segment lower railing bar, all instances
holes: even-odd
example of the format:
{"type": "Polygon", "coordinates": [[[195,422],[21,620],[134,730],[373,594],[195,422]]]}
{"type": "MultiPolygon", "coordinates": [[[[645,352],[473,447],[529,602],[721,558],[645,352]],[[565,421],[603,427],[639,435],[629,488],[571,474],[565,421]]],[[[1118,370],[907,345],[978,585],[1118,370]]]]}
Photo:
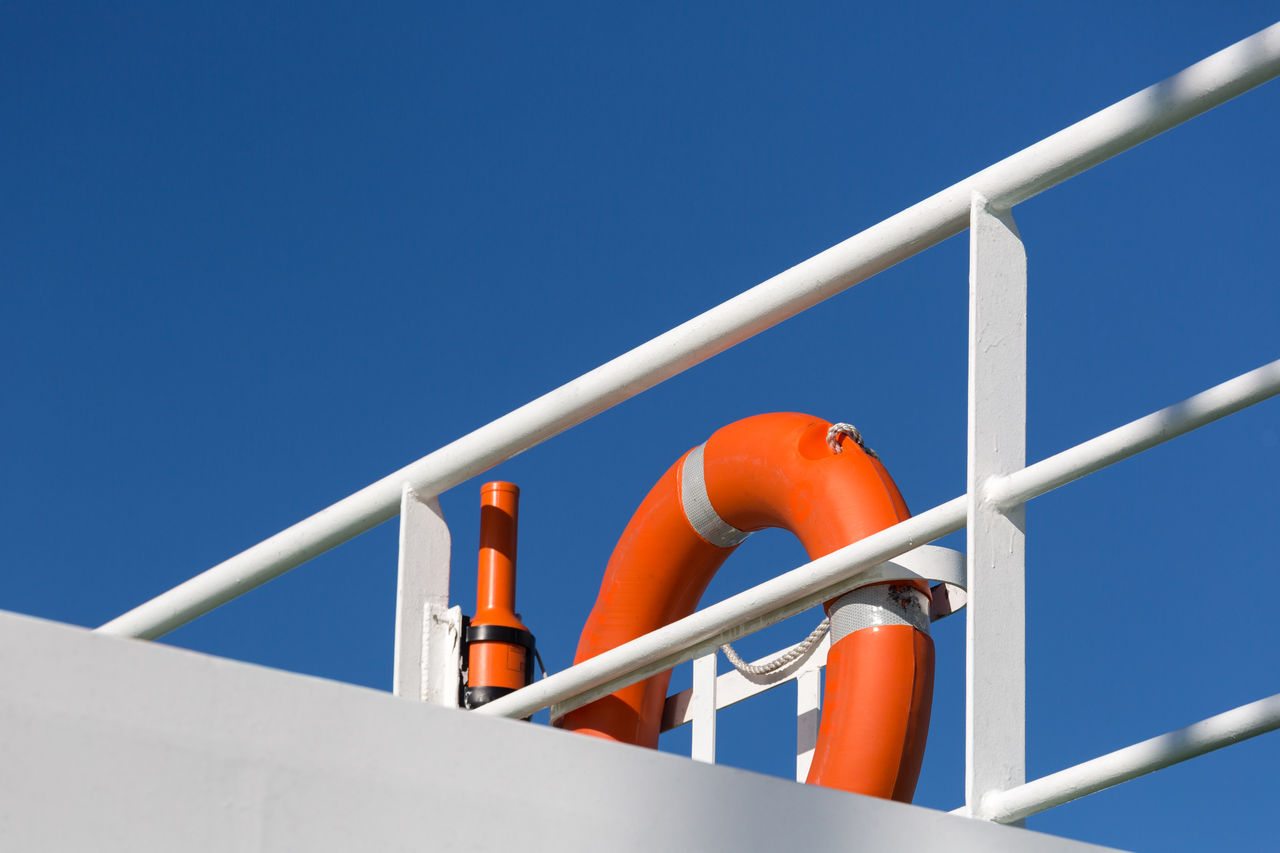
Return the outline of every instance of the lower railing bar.
{"type": "Polygon", "coordinates": [[[1002,792],[993,792],[984,797],[978,817],[1004,823],[1012,822],[1143,775],[1249,738],[1280,728],[1280,693],[1205,719],[1184,728],[1155,737],[1002,792]]]}
{"type": "Polygon", "coordinates": [[[1165,79],[1070,126],[822,252],[385,477],[101,626],[98,630],[113,635],[155,639],[395,516],[406,483],[426,500],[567,429],[964,230],[968,222],[971,192],[976,189],[1004,207],[1027,199],[1280,74],[1280,24],[1275,24],[1165,79]]]}
{"type": "Polygon", "coordinates": [[[1280,359],[1203,391],[1185,400],[1108,432],[989,483],[989,497],[1005,508],[1012,507],[1114,463],[1186,433],[1280,393],[1280,359]]]}
{"type": "Polygon", "coordinates": [[[961,496],[897,524],[636,639],[483,705],[474,712],[521,719],[558,703],[557,712],[562,713],[710,651],[841,593],[859,573],[965,526],[966,500],[961,496]]]}

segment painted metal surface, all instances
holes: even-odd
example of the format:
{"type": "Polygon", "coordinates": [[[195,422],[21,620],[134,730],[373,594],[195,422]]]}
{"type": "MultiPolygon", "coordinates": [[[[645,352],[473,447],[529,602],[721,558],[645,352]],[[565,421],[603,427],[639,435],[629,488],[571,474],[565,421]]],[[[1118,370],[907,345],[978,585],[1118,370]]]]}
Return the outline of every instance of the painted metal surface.
{"type": "Polygon", "coordinates": [[[920,545],[900,557],[886,561],[860,574],[860,583],[867,584],[883,581],[902,580],[922,580],[931,585],[930,617],[932,621],[954,614],[967,605],[967,556],[953,549],[932,545],[920,545]]]}
{"type": "Polygon", "coordinates": [[[1008,823],[1206,753],[1280,728],[1280,693],[1205,719],[1186,727],[1147,740],[1051,774],[1007,791],[990,794],[984,802],[984,816],[990,820],[1008,823]]]}
{"type": "MultiPolygon", "coordinates": [[[[817,745],[822,693],[822,681],[819,666],[815,665],[801,670],[796,677],[797,693],[796,770],[796,782],[804,782],[808,779],[817,745]]],[[[829,643],[825,643],[822,654],[824,663],[829,643]]]]}
{"type": "MultiPolygon", "coordinates": [[[[400,526],[393,671],[393,692],[398,696],[439,702],[443,698],[438,680],[448,680],[447,672],[438,674],[430,665],[427,648],[448,642],[448,630],[439,636],[430,636],[435,625],[446,625],[449,601],[451,537],[438,500],[433,497],[425,499],[405,485],[401,498],[400,526]]],[[[457,705],[456,663],[452,668],[455,672],[452,705],[457,705]]],[[[444,655],[435,655],[437,665],[446,659],[444,655]]]]}
{"type": "Polygon", "coordinates": [[[1221,51],[1171,77],[1070,126],[780,274],[393,473],[100,627],[105,634],[154,639],[396,515],[405,483],[424,496],[436,495],[772,326],[963,230],[968,225],[971,193],[977,189],[999,205],[1012,206],[1280,74],[1280,27],[1278,23],[1221,51]]]}
{"type": "Polygon", "coordinates": [[[991,479],[1022,469],[1025,463],[1027,259],[1010,210],[994,208],[982,194],[972,195],[970,234],[968,429],[968,602],[966,634],[966,749],[965,796],[971,812],[981,815],[980,803],[987,794],[1025,782],[1025,507],[1021,504],[1005,509],[991,499],[987,491],[991,479]]]}
{"type": "Polygon", "coordinates": [[[990,498],[1004,507],[1015,506],[1110,465],[1244,409],[1280,393],[1280,358],[1246,373],[1026,467],[993,480],[988,487],[990,498]]]}
{"type": "Polygon", "coordinates": [[[421,659],[422,668],[420,701],[453,709],[460,706],[462,682],[461,663],[463,644],[464,621],[460,606],[442,607],[433,603],[427,603],[423,616],[422,645],[421,659]]]}
{"type": "Polygon", "coordinates": [[[692,718],[691,759],[708,763],[715,763],[717,709],[721,707],[718,701],[717,650],[693,660],[692,693],[690,708],[692,718]]]}
{"type": "Polygon", "coordinates": [[[786,780],[584,738],[542,727],[404,701],[385,693],[202,655],[160,645],[126,642],[78,628],[0,612],[0,669],[5,675],[5,699],[0,704],[0,750],[8,778],[0,804],[5,850],[88,850],[105,853],[289,850],[326,851],[629,851],[843,849],[856,837],[861,848],[918,850],[922,839],[946,839],[948,851],[1071,853],[1102,848],[897,803],[807,787],[786,780]]]}

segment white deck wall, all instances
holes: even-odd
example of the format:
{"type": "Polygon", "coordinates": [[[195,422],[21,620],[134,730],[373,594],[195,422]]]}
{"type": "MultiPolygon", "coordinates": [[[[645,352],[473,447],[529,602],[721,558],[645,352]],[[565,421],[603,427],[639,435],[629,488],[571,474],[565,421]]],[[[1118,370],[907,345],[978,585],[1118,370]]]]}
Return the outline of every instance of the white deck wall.
{"type": "Polygon", "coordinates": [[[815,850],[1082,851],[1102,848],[892,802],[827,790],[531,725],[421,704],[378,692],[0,612],[0,779],[0,833],[6,849],[123,851],[586,850],[815,850]]]}

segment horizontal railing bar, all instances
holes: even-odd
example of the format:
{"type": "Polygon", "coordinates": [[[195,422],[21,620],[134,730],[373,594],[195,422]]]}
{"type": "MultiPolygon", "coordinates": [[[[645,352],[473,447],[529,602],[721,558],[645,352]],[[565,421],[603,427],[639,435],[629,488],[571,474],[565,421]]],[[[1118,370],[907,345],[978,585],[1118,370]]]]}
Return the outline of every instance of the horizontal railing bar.
{"type": "MultiPolygon", "coordinates": [[[[691,659],[830,598],[861,571],[965,526],[967,494],[941,505],[670,624],[480,707],[477,712],[521,718],[558,703],[564,712],[691,659]]],[[[1109,465],[1280,393],[1280,364],[1280,359],[994,481],[992,492],[1009,501],[1006,483],[1013,480],[1023,500],[1043,494],[1059,485],[1109,465]],[[1078,474],[1068,468],[1065,481],[1062,459],[1082,467],[1078,474]],[[1133,452],[1113,452],[1113,442],[1133,452]],[[1075,454],[1081,448],[1094,448],[1089,453],[1075,454]]]]}
{"type": "Polygon", "coordinates": [[[1006,509],[1048,492],[1065,484],[1276,395],[1280,390],[1280,359],[1203,391],[1182,401],[1089,440],[1017,471],[991,480],[988,487],[988,497],[1006,509]]]}
{"type": "Polygon", "coordinates": [[[1009,823],[1183,761],[1280,728],[1280,693],[1205,719],[1184,728],[1155,737],[1004,791],[990,793],[983,799],[978,817],[1002,823],[1009,823]]]}
{"type": "Polygon", "coordinates": [[[366,487],[99,627],[106,634],[154,639],[395,516],[405,483],[424,497],[432,497],[573,426],[958,233],[967,226],[971,193],[976,189],[1000,205],[1012,206],[1280,74],[1280,24],[1275,24],[979,172],[655,338],[366,487]]]}
{"type": "Polygon", "coordinates": [[[940,505],[658,629],[475,709],[479,713],[520,719],[555,704],[564,712],[710,651],[835,596],[856,581],[856,574],[963,527],[967,503],[963,496],[940,505]]]}

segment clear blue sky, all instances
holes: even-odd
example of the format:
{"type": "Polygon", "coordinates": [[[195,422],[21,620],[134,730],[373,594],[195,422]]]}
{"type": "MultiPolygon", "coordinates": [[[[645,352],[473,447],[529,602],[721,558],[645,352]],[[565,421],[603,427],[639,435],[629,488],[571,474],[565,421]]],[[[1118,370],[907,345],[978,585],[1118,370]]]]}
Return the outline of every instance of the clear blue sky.
{"type": "MultiPolygon", "coordinates": [[[[1274,4],[743,4],[519,5],[271,4],[257,3],[7,4],[0,29],[0,212],[3,489],[0,608],[95,626],[485,422],[1037,139],[1273,22],[1274,4]]],[[[1028,508],[1029,771],[1036,776],[1280,690],[1272,615],[1280,401],[1272,401],[1037,501],[1028,508]]],[[[1016,209],[1030,258],[1029,459],[1037,459],[1280,356],[1276,259],[1280,84],[1270,84],[1016,209]]],[[[725,423],[759,411],[798,410],[859,425],[918,512],[964,491],[967,244],[959,237],[490,472],[522,485],[521,607],[553,668],[567,666],[611,547],[643,494],[675,457],[725,423]]],[[[382,688],[390,685],[396,530],[388,524],[166,638],[179,646],[382,688]]],[[[1206,849],[1271,844],[1280,737],[1271,735],[1032,819],[1031,828],[1138,849],[1206,849]]],[[[937,625],[939,671],[933,730],[917,802],[946,809],[962,802],[963,617],[937,625]]],[[[719,750],[726,763],[788,776],[793,739],[787,694],[723,714],[719,750]]],[[[765,534],[734,556],[708,595],[715,600],[804,560],[787,535],[765,534]]],[[[454,534],[455,601],[473,606],[478,479],[443,496],[454,534]]],[[[742,645],[757,654],[803,636],[818,618],[808,613],[742,645]]]]}

